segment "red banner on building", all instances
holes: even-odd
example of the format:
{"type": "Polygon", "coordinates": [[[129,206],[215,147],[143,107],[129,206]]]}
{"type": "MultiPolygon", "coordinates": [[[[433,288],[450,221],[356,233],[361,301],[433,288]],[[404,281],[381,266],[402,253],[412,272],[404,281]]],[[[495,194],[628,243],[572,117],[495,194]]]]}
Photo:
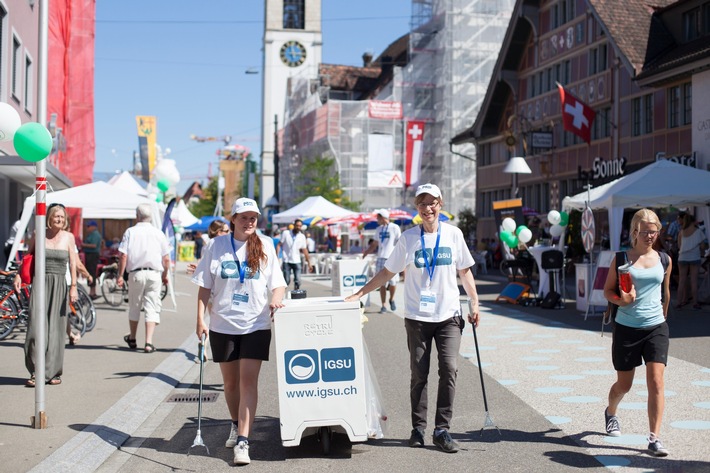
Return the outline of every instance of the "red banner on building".
{"type": "Polygon", "coordinates": [[[419,178],[423,148],[423,141],[425,122],[421,121],[410,121],[406,123],[405,132],[406,151],[405,162],[405,185],[410,186],[418,182],[419,178]]]}
{"type": "Polygon", "coordinates": [[[369,118],[382,119],[401,119],[403,115],[402,112],[402,106],[401,102],[383,101],[370,100],[368,104],[368,110],[369,118]]]}
{"type": "Polygon", "coordinates": [[[561,110],[564,130],[568,131],[577,135],[589,144],[591,140],[591,129],[596,113],[593,109],[566,90],[562,85],[558,83],[560,95],[561,110]]]}

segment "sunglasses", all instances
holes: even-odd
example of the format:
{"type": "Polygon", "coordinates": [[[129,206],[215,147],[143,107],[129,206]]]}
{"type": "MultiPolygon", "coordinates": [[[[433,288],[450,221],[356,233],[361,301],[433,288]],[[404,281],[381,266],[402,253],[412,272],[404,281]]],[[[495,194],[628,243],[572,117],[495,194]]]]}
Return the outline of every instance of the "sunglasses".
{"type": "Polygon", "coordinates": [[[59,207],[63,209],[65,209],[65,207],[63,204],[59,203],[51,203],[47,208],[47,210],[49,210],[55,207],[59,207]]]}

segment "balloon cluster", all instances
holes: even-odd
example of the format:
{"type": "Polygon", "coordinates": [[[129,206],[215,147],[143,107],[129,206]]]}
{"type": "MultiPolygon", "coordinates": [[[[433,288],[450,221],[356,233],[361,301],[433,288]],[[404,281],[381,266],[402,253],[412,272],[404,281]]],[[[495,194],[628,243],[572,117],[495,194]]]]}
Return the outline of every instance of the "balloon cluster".
{"type": "Polygon", "coordinates": [[[16,151],[21,158],[30,162],[38,162],[48,157],[52,149],[52,137],[47,128],[39,123],[31,122],[21,125],[21,120],[19,115],[15,108],[5,102],[0,102],[0,141],[8,141],[12,140],[16,151]]]}
{"type": "Polygon", "coordinates": [[[150,198],[155,198],[156,201],[163,202],[165,195],[176,195],[176,187],[180,180],[180,175],[174,160],[164,158],[159,160],[153,170],[147,189],[150,198]]]}
{"type": "Polygon", "coordinates": [[[551,237],[557,237],[561,236],[564,232],[565,227],[569,224],[569,217],[568,213],[563,211],[551,210],[547,216],[548,221],[551,226],[549,230],[551,237]]]}
{"type": "Polygon", "coordinates": [[[502,224],[503,229],[500,234],[501,239],[509,248],[517,248],[519,242],[528,243],[532,238],[532,231],[525,225],[517,226],[515,220],[509,217],[503,219],[502,224]]]}

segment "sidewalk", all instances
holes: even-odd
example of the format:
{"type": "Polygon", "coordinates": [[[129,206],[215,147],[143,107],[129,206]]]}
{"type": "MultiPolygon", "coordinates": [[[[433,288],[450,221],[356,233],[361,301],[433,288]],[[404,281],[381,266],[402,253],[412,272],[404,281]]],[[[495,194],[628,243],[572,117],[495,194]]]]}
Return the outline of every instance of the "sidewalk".
{"type": "MultiPolygon", "coordinates": [[[[454,456],[432,450],[430,429],[425,450],[405,447],[409,436],[408,359],[402,319],[403,289],[397,289],[397,313],[379,314],[379,295],[373,293],[364,332],[390,421],[387,438],[350,445],[346,437],[334,439],[333,454],[324,458],[314,438],[304,438],[299,447],[281,447],[275,360],[264,363],[260,380],[260,399],[252,440],[250,471],[311,471],[316,468],[344,471],[399,471],[435,469],[439,471],[568,471],[570,466],[600,471],[605,466],[623,465],[622,471],[709,471],[707,433],[710,428],[710,354],[707,349],[707,315],[678,314],[671,332],[685,334],[671,341],[671,357],[666,379],[667,398],[662,437],[672,456],[657,460],[645,454],[646,421],[643,370],[637,370],[638,388],[627,394],[621,416],[623,435],[613,444],[602,434],[604,399],[614,378],[610,357],[610,337],[599,338],[599,318],[584,320],[570,301],[564,311],[493,303],[505,284],[493,275],[478,278],[483,313],[478,335],[490,414],[503,435],[490,428],[479,436],[485,413],[470,324],[464,334],[452,434],[463,450],[454,456]]],[[[196,395],[199,366],[194,361],[197,343],[194,333],[195,289],[179,264],[176,280],[178,312],[163,312],[163,322],[156,332],[156,355],[128,351],[121,339],[127,331],[126,313],[101,306],[97,328],[76,347],[68,348],[62,386],[46,387],[49,429],[39,431],[29,428],[29,416],[33,414],[33,391],[23,387],[26,374],[22,365],[22,334],[0,343],[6,367],[0,383],[5,410],[0,426],[0,459],[7,471],[143,471],[231,471],[232,451],[223,446],[230,427],[217,364],[208,362],[205,367],[205,392],[218,394],[215,402],[203,403],[202,435],[211,455],[198,448],[186,456],[196,433],[197,402],[165,402],[172,394],[187,393],[196,395]]],[[[323,277],[306,277],[304,285],[310,297],[330,294],[330,279],[323,277]]],[[[431,375],[430,404],[435,400],[436,374],[431,375]]]]}

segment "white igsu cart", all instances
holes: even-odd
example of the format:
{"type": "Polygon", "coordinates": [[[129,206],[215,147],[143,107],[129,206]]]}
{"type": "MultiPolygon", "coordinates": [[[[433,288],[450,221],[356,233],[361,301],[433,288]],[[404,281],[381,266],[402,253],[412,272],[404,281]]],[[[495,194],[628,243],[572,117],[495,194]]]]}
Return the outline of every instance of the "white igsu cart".
{"type": "Polygon", "coordinates": [[[359,302],[344,302],[342,298],[328,297],[283,300],[286,306],[278,310],[274,316],[274,328],[278,381],[281,437],[283,446],[298,446],[303,435],[318,435],[325,455],[329,453],[331,435],[334,431],[347,434],[351,442],[362,442],[368,439],[366,396],[366,371],[363,346],[359,302]]]}

